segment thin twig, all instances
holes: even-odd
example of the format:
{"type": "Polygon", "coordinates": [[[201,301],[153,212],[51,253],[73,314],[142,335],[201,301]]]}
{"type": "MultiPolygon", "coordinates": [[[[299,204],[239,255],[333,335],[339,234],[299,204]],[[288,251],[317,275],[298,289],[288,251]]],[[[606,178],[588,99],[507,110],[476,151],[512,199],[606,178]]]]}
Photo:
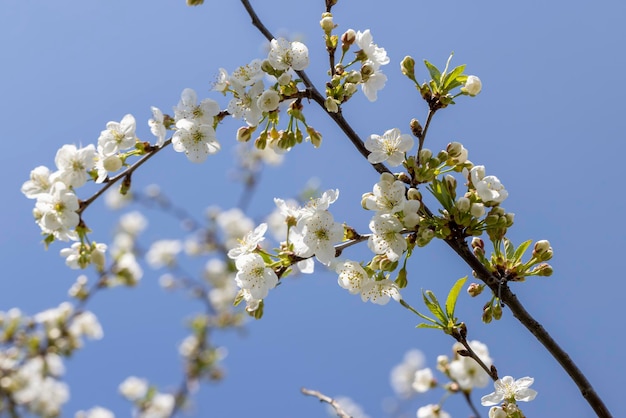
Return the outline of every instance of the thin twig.
{"type": "Polygon", "coordinates": [[[164,142],[164,143],[161,147],[155,148],[121,173],[114,177],[106,180],[104,186],[86,200],[82,201],[80,207],[76,212],[81,215],[83,211],[101,195],[118,181],[123,178],[129,176],[137,169],[155,155],[162,149],[171,144],[171,138],[164,142]]]}
{"type": "Polygon", "coordinates": [[[333,407],[338,417],[343,418],[352,418],[351,415],[347,414],[341,407],[337,401],[332,398],[325,395],[318,391],[308,389],[303,387],[300,391],[305,395],[310,396],[318,398],[320,402],[324,402],[328,404],[333,407]]]}

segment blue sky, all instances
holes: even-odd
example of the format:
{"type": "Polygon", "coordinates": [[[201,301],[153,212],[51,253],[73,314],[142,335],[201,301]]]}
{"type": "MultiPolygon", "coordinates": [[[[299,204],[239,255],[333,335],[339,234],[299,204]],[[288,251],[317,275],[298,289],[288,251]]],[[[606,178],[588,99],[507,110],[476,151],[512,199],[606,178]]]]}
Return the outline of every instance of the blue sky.
{"type": "MultiPolygon", "coordinates": [[[[456,139],[464,144],[472,161],[498,176],[511,194],[503,206],[517,216],[509,237],[514,241],[549,239],[554,249],[554,275],[513,285],[512,290],[581,367],[616,417],[626,414],[621,398],[622,352],[623,251],[626,234],[622,155],[626,155],[623,130],[621,70],[626,64],[623,53],[625,5],[618,1],[551,3],[532,1],[433,4],[342,0],[333,12],[340,29],[371,29],[375,42],[386,49],[392,63],[383,69],[390,79],[374,104],[359,96],[343,110],[361,137],[396,127],[407,132],[410,118],[425,119],[425,108],[410,82],[397,71],[405,54],[443,66],[451,50],[456,64],[467,63],[467,72],[481,77],[484,91],[475,99],[464,98],[435,117],[426,145],[437,151],[456,139]]],[[[60,1],[52,3],[6,0],[0,18],[4,57],[0,87],[0,124],[4,130],[0,168],[6,192],[0,218],[0,311],[16,306],[32,314],[62,303],[77,274],[65,268],[58,243],[45,252],[31,214],[33,204],[18,191],[32,168],[42,164],[52,167],[56,150],[65,143],[94,144],[106,123],[131,112],[138,120],[138,136],[152,139],[146,124],[152,105],[169,111],[185,87],[194,88],[200,96],[226,101],[208,91],[219,67],[231,70],[263,55],[263,39],[249,23],[239,2],[211,2],[197,8],[186,7],[183,1],[60,1]]],[[[449,354],[452,340],[433,331],[414,329],[419,320],[393,302],[384,307],[365,304],[336,285],[336,276],[319,270],[315,275],[288,280],[268,296],[264,319],[247,324],[245,335],[221,334],[215,339],[228,347],[227,378],[218,385],[203,386],[194,399],[197,416],[229,416],[316,417],[323,415],[323,405],[298,393],[302,385],[333,396],[349,395],[373,417],[383,416],[382,401],[392,395],[388,372],[410,348],[420,348],[433,368],[437,354],[449,354]]],[[[73,390],[63,416],[97,405],[108,407],[119,416],[129,416],[129,404],[117,394],[117,386],[127,375],[145,376],[165,390],[177,387],[182,375],[175,347],[185,337],[184,319],[202,307],[181,293],[167,294],[157,286],[160,273],[147,270],[139,288],[105,291],[89,305],[103,323],[105,339],[90,343],[67,363],[66,377],[73,390]]],[[[360,208],[360,194],[369,191],[379,177],[324,115],[311,104],[305,116],[325,137],[319,151],[305,144],[290,152],[283,167],[266,169],[252,198],[250,217],[261,219],[273,207],[272,197],[292,197],[314,176],[324,188],[340,188],[340,199],[332,207],[335,218],[366,232],[369,214],[360,208]]],[[[501,375],[534,376],[538,397],[523,408],[528,416],[594,416],[560,367],[508,313],[497,323],[482,325],[479,319],[484,298],[462,298],[458,306],[472,338],[487,343],[501,375]]],[[[217,133],[225,149],[201,165],[191,165],[183,155],[166,149],[133,177],[136,189],[157,182],[166,194],[199,218],[208,205],[235,206],[243,187],[229,180],[236,123],[228,119],[217,133]]],[[[319,21],[324,2],[291,2],[285,0],[257,2],[259,14],[273,33],[299,34],[311,51],[310,77],[321,87],[325,80],[325,60],[319,21]]],[[[441,294],[469,271],[443,243],[435,242],[413,255],[405,298],[419,309],[421,288],[441,294]]],[[[107,241],[118,215],[96,205],[86,216],[96,240],[107,241]]],[[[151,224],[144,239],[182,237],[175,221],[149,210],[151,224]]],[[[450,399],[443,408],[455,416],[469,416],[460,399],[450,399]]],[[[439,392],[418,398],[407,408],[411,417],[419,405],[439,401],[439,392]]],[[[368,253],[362,248],[347,253],[352,258],[368,253]]],[[[425,70],[418,66],[418,81],[426,78],[425,70]]],[[[492,391],[485,387],[474,399],[492,391]]]]}

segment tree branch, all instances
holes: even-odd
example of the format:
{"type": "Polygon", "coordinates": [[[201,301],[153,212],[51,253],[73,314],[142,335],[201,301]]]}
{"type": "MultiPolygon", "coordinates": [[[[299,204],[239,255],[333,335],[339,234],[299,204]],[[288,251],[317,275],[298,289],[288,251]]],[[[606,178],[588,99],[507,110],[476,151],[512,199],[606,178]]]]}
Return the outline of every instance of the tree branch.
{"type": "MultiPolygon", "coordinates": [[[[492,275],[471,252],[463,238],[447,239],[446,242],[476,273],[479,278],[486,283],[495,294],[500,291],[501,299],[511,310],[513,314],[550,353],[559,363],[573,380],[580,390],[582,395],[587,401],[599,417],[607,418],[612,416],[585,376],[568,355],[556,342],[540,323],[535,320],[526,310],[506,284],[502,285],[499,279],[492,275]]],[[[324,98],[314,86],[304,71],[296,71],[311,92],[311,98],[320,105],[342,130],[362,156],[366,159],[369,154],[361,139],[342,115],[340,111],[336,113],[327,112],[324,105],[324,98]]],[[[241,1],[252,20],[252,24],[270,41],[274,38],[270,31],[261,22],[248,0],[241,1]]],[[[376,171],[380,173],[391,171],[383,164],[372,164],[376,171]]],[[[425,204],[423,206],[426,213],[432,213],[425,204]]],[[[433,114],[429,114],[427,125],[428,126],[433,114]]]]}

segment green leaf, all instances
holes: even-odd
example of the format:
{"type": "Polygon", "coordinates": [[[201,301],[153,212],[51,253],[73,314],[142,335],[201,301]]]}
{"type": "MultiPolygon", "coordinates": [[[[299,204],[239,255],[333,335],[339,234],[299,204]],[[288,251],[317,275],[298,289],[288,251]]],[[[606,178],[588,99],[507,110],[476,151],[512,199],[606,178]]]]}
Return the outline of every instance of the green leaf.
{"type": "Polygon", "coordinates": [[[441,72],[432,64],[428,61],[424,59],[424,62],[428,70],[432,80],[435,81],[435,82],[438,87],[440,82],[441,76],[441,72]]]}
{"type": "Polygon", "coordinates": [[[416,328],[421,328],[438,329],[443,329],[442,326],[438,325],[434,325],[423,323],[416,325],[416,328]]]}
{"type": "Polygon", "coordinates": [[[443,86],[442,86],[444,90],[450,90],[450,84],[455,81],[456,81],[457,77],[461,75],[465,69],[466,65],[464,64],[459,66],[458,66],[451,71],[450,73],[445,76],[443,82],[443,86]]]}
{"type": "Polygon", "coordinates": [[[428,290],[423,293],[424,301],[427,307],[430,311],[440,322],[444,326],[447,322],[447,318],[440,305],[436,297],[432,291],[428,290]]]}
{"type": "Polygon", "coordinates": [[[454,312],[457,300],[462,288],[467,280],[468,276],[466,276],[456,281],[456,282],[451,289],[448,295],[446,302],[446,312],[449,318],[454,318],[454,312]]]}
{"type": "Polygon", "coordinates": [[[528,248],[532,242],[532,240],[528,240],[519,245],[514,254],[514,261],[517,262],[521,261],[521,259],[525,252],[528,248]]]}
{"type": "Polygon", "coordinates": [[[507,260],[511,260],[514,259],[515,246],[514,248],[514,246],[509,239],[505,238],[503,240],[505,250],[506,258],[507,260]]]}

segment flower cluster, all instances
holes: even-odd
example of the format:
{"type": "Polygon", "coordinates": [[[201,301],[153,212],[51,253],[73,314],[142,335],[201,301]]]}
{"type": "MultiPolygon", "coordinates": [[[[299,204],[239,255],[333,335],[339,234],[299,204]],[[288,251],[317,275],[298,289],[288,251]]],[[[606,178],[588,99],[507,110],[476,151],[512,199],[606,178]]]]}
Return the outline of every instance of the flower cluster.
{"type": "Polygon", "coordinates": [[[130,376],[119,385],[119,391],[126,399],[134,403],[136,411],[133,416],[140,418],[163,418],[170,417],[174,411],[176,400],[172,394],[158,392],[155,388],[150,386],[146,380],[134,376],[130,376]]]}
{"type": "Polygon", "coordinates": [[[0,374],[2,378],[1,387],[4,396],[10,398],[12,403],[30,413],[42,416],[57,416],[62,406],[69,398],[69,388],[61,380],[64,370],[62,356],[68,356],[82,346],[82,338],[101,339],[103,335],[102,329],[95,315],[88,311],[74,311],[73,306],[68,303],[63,303],[58,307],[41,312],[31,317],[25,316],[17,308],[6,312],[0,312],[0,342],[11,347],[0,350],[0,374]]]}
{"type": "MultiPolygon", "coordinates": [[[[342,52],[340,61],[331,69],[332,75],[331,81],[327,84],[325,106],[327,111],[335,113],[339,111],[339,106],[351,98],[356,92],[359,85],[367,99],[373,102],[377,99],[377,92],[383,88],[387,80],[380,67],[389,64],[390,60],[385,49],[374,43],[370,30],[360,31],[349,29],[340,37],[342,44],[341,48],[342,52]],[[344,59],[347,53],[354,44],[356,46],[355,57],[351,62],[344,63],[344,59]],[[359,69],[350,69],[355,64],[361,65],[359,69]]],[[[327,48],[333,50],[337,48],[336,35],[331,35],[336,26],[332,22],[332,17],[331,13],[325,13],[320,23],[325,32],[327,48]]]]}
{"type": "Polygon", "coordinates": [[[305,69],[309,63],[308,48],[300,42],[278,38],[271,41],[268,56],[264,60],[256,59],[245,65],[239,67],[230,74],[222,68],[213,89],[227,95],[232,95],[227,107],[227,112],[235,118],[244,120],[247,126],[241,127],[237,134],[237,140],[244,142],[249,141],[256,129],[262,130],[255,141],[255,146],[260,149],[264,149],[268,146],[278,152],[285,152],[305,139],[311,141],[316,148],[321,143],[321,134],[307,124],[301,111],[302,107],[298,85],[299,79],[294,78],[294,73],[305,69]],[[287,112],[290,118],[287,130],[277,130],[280,103],[289,101],[287,112]],[[265,86],[264,80],[265,76],[273,82],[269,87],[265,86]],[[307,137],[302,132],[300,124],[304,125],[307,137]]]}
{"type": "MultiPolygon", "coordinates": [[[[455,343],[452,349],[454,353],[452,360],[444,354],[437,357],[437,369],[446,376],[450,383],[442,385],[434,378],[432,370],[424,366],[424,356],[419,350],[411,350],[406,353],[403,362],[395,366],[392,370],[390,376],[391,385],[399,398],[406,399],[425,392],[440,386],[450,393],[463,393],[468,394],[476,388],[481,388],[487,386],[491,379],[487,372],[472,357],[460,355],[459,352],[466,352],[465,347],[460,343],[455,343]]],[[[492,407],[489,413],[490,418],[518,417],[513,413],[518,410],[516,401],[529,401],[534,399],[537,392],[528,388],[534,381],[529,376],[515,381],[509,375],[495,382],[495,392],[480,398],[483,406],[503,405],[492,407]]],[[[469,346],[475,355],[477,355],[488,369],[493,363],[486,345],[478,341],[468,341],[469,346]]],[[[421,407],[417,412],[417,417],[448,417],[451,416],[442,410],[442,404],[436,405],[431,404],[421,407]]]]}

